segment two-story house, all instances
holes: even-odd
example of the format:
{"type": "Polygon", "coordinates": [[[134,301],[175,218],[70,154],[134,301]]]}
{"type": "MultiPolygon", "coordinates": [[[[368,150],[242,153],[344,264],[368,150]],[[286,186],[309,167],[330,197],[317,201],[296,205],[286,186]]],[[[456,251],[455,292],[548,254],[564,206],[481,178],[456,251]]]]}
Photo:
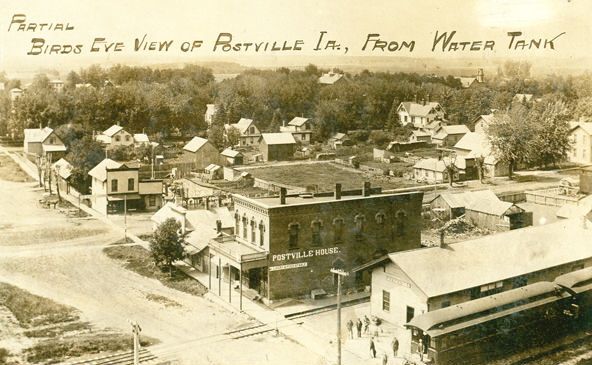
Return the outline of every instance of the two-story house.
{"type": "Polygon", "coordinates": [[[437,102],[426,102],[424,99],[421,103],[415,102],[404,102],[400,104],[397,110],[402,125],[406,125],[410,124],[415,128],[424,128],[426,127],[435,120],[443,120],[445,116],[445,112],[441,105],[437,102]]]}
{"type": "Polygon", "coordinates": [[[571,150],[568,154],[568,159],[570,162],[582,164],[592,164],[592,122],[571,122],[570,138],[572,142],[572,146],[571,150]]]}
{"type": "Polygon", "coordinates": [[[304,144],[309,144],[311,140],[312,134],[312,128],[310,119],[301,117],[295,117],[286,125],[280,127],[280,132],[287,133],[291,133],[296,141],[300,141],[304,144]]]}
{"type": "Polygon", "coordinates": [[[261,135],[260,131],[253,120],[245,118],[241,118],[237,123],[225,125],[225,138],[227,138],[227,133],[231,128],[235,128],[240,133],[239,142],[239,146],[249,146],[258,145],[260,141],[261,135]]]}
{"type": "Polygon", "coordinates": [[[203,169],[211,164],[223,164],[223,158],[219,153],[219,152],[213,144],[206,139],[195,136],[183,148],[183,160],[187,162],[191,162],[194,164],[194,168],[199,169],[203,169]]]}
{"type": "Polygon", "coordinates": [[[122,146],[129,146],[134,144],[134,139],[132,135],[126,131],[121,126],[117,125],[113,125],[102,133],[97,135],[95,139],[100,142],[108,149],[113,149],[122,146]]]}
{"type": "Polygon", "coordinates": [[[139,180],[139,167],[129,166],[125,164],[106,158],[87,173],[92,177],[91,186],[92,195],[91,200],[92,208],[104,214],[109,214],[121,212],[125,210],[158,210],[162,205],[162,201],[163,185],[162,180],[139,180]]]}
{"type": "Polygon", "coordinates": [[[54,161],[59,160],[65,153],[67,149],[63,142],[53,129],[48,127],[33,129],[24,129],[24,145],[23,143],[24,152],[28,154],[33,154],[39,156],[50,157],[54,161]]]}

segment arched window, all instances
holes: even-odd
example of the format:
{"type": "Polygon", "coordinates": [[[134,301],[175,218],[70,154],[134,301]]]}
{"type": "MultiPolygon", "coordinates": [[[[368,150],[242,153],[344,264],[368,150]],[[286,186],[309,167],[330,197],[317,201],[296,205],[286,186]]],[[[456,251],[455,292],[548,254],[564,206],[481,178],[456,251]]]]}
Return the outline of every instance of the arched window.
{"type": "Polygon", "coordinates": [[[289,248],[291,249],[296,248],[298,247],[299,233],[300,227],[299,223],[290,223],[288,227],[289,241],[289,248]]]}
{"type": "Polygon", "coordinates": [[[365,216],[362,214],[358,214],[354,217],[355,227],[355,236],[358,240],[362,239],[364,232],[365,220],[365,216]]]}
{"type": "Polygon", "coordinates": [[[338,217],[333,220],[334,243],[338,244],[343,242],[344,221],[344,219],[340,217],[338,217]]]}
{"type": "Polygon", "coordinates": [[[405,234],[407,222],[407,215],[405,211],[401,210],[396,213],[395,226],[395,234],[398,236],[402,236],[405,234]]]}
{"type": "Polygon", "coordinates": [[[256,218],[252,217],[250,222],[251,232],[251,241],[254,245],[256,242],[256,224],[255,219],[256,218]]]}
{"type": "Polygon", "coordinates": [[[244,214],[242,218],[243,232],[242,237],[243,235],[243,239],[247,240],[247,233],[248,219],[245,214],[244,214]]]}
{"type": "Polygon", "coordinates": [[[264,221],[260,221],[258,228],[259,228],[259,242],[260,246],[262,246],[264,245],[265,237],[265,226],[263,222],[264,221]]]}
{"type": "Polygon", "coordinates": [[[317,219],[311,222],[312,241],[312,245],[314,246],[318,246],[322,244],[321,237],[322,221],[321,221],[317,219]]]}
{"type": "Polygon", "coordinates": [[[234,232],[236,236],[238,236],[240,232],[240,215],[237,210],[234,215],[235,221],[235,228],[234,232]]]}
{"type": "Polygon", "coordinates": [[[384,212],[378,212],[375,216],[375,220],[378,226],[383,226],[385,222],[385,217],[386,217],[384,212]]]}

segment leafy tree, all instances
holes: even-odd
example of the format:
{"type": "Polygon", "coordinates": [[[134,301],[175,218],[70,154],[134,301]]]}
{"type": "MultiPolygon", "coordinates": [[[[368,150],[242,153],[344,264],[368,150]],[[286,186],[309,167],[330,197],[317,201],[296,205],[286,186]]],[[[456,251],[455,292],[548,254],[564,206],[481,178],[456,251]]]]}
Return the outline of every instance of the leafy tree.
{"type": "Polygon", "coordinates": [[[213,123],[210,127],[207,132],[208,140],[215,146],[220,150],[224,148],[224,127],[218,124],[213,123]]]}
{"type": "Polygon", "coordinates": [[[156,265],[162,269],[167,269],[172,277],[173,271],[173,264],[175,261],[183,259],[185,255],[184,248],[184,239],[180,232],[182,225],[173,218],[169,218],[158,226],[150,240],[151,254],[156,265]]]}
{"type": "Polygon", "coordinates": [[[67,124],[63,124],[59,126],[55,129],[55,133],[60,137],[66,146],[70,147],[74,141],[81,139],[88,133],[81,124],[71,123],[67,124]]]}
{"type": "Polygon", "coordinates": [[[273,114],[273,116],[268,128],[269,132],[273,133],[280,132],[280,128],[281,124],[280,119],[281,117],[279,111],[276,110],[273,114]]]}
{"type": "Polygon", "coordinates": [[[65,159],[73,165],[71,178],[72,184],[79,192],[85,194],[89,192],[90,178],[87,173],[105,158],[105,153],[100,143],[93,140],[90,136],[86,136],[81,139],[74,141],[70,147],[65,159]]]}
{"type": "Polygon", "coordinates": [[[570,126],[569,125],[569,113],[565,103],[562,101],[551,101],[534,109],[532,117],[536,122],[536,132],[534,136],[531,148],[532,157],[531,161],[539,166],[546,166],[551,165],[555,166],[560,162],[566,159],[571,148],[571,143],[569,137],[570,126]]]}
{"type": "Polygon", "coordinates": [[[499,161],[507,163],[509,168],[509,178],[512,179],[513,172],[518,163],[525,163],[529,161],[530,150],[532,138],[535,134],[535,129],[529,117],[529,112],[527,108],[521,105],[517,105],[508,111],[495,113],[494,121],[488,126],[487,135],[493,154],[497,157],[499,161]]]}
{"type": "Polygon", "coordinates": [[[225,133],[227,147],[228,146],[234,146],[238,144],[239,144],[240,138],[240,131],[236,128],[231,126],[226,129],[226,135],[225,133]]]}
{"type": "Polygon", "coordinates": [[[391,108],[388,115],[385,127],[390,131],[394,131],[401,127],[402,127],[397,110],[400,104],[400,102],[398,99],[394,99],[391,105],[391,108]]]}

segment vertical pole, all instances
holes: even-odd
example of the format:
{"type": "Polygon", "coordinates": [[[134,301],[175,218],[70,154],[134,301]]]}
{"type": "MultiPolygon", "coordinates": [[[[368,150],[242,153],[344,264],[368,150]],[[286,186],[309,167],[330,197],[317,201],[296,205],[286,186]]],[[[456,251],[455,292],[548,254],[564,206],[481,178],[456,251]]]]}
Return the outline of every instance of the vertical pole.
{"type": "Polygon", "coordinates": [[[154,147],[151,143],[151,178],[153,181],[155,177],[154,174],[154,147]]]}
{"type": "Polygon", "coordinates": [[[140,345],[139,338],[140,327],[139,326],[136,322],[132,322],[133,336],[133,361],[134,365],[139,365],[139,349],[140,345]]]}
{"type": "Polygon", "coordinates": [[[239,268],[239,310],[242,311],[242,263],[239,268]]]}
{"type": "Polygon", "coordinates": [[[221,298],[221,286],[222,270],[221,263],[221,259],[219,256],[218,271],[218,279],[219,283],[218,290],[218,294],[221,298]]]}
{"type": "Polygon", "coordinates": [[[231,276],[232,267],[229,263],[228,265],[228,273],[229,279],[228,277],[229,283],[229,292],[228,290],[229,298],[229,303],[231,303],[231,299],[232,281],[232,274],[231,276]]]}
{"type": "Polygon", "coordinates": [[[341,275],[338,274],[337,277],[337,352],[338,350],[337,359],[337,365],[341,365],[341,275]]]}
{"type": "Polygon", "coordinates": [[[127,243],[127,195],[124,195],[124,243],[127,243]]]}
{"type": "Polygon", "coordinates": [[[78,200],[79,214],[81,214],[81,195],[82,194],[78,193],[78,200]]]}
{"type": "Polygon", "coordinates": [[[211,254],[208,252],[209,261],[208,270],[209,277],[208,284],[208,288],[211,292],[212,279],[211,274],[211,268],[212,262],[211,258],[212,258],[211,254]]]}

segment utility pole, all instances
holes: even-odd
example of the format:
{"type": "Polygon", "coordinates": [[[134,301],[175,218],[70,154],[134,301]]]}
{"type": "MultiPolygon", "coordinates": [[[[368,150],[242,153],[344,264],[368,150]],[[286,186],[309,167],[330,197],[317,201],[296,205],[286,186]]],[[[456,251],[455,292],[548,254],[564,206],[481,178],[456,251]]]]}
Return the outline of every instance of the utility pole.
{"type": "Polygon", "coordinates": [[[127,243],[127,194],[125,194],[124,197],[124,243],[127,243]]]}
{"type": "Polygon", "coordinates": [[[139,334],[141,331],[141,329],[137,322],[133,321],[135,322],[131,322],[133,335],[133,361],[134,365],[139,365],[139,349],[140,347],[139,334]]]}
{"type": "Polygon", "coordinates": [[[350,275],[348,273],[340,269],[330,269],[330,272],[337,275],[337,365],[341,365],[341,277],[350,275]]]}

